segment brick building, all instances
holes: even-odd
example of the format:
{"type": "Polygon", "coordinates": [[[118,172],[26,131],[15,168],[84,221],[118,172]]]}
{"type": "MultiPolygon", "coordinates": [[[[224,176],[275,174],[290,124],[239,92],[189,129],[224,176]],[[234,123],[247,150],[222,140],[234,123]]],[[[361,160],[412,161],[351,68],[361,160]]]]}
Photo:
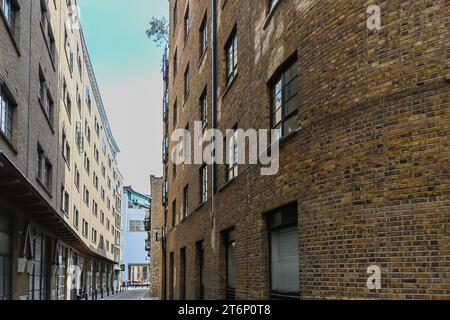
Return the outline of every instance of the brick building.
{"type": "Polygon", "coordinates": [[[407,299],[450,298],[450,224],[449,172],[450,84],[445,80],[450,71],[448,47],[450,32],[445,22],[450,9],[448,1],[304,1],[298,0],[256,1],[220,0],[204,1],[170,0],[170,38],[168,63],[165,67],[164,205],[168,231],[165,252],[165,299],[264,299],[268,298],[407,299]],[[177,143],[168,141],[176,128],[187,129],[193,134],[195,121],[203,121],[207,128],[275,129],[280,142],[280,170],[275,176],[261,176],[260,165],[174,165],[171,152],[177,143]],[[367,22],[369,5],[380,5],[382,30],[369,30],[367,22]],[[370,290],[367,285],[370,266],[378,267],[381,274],[381,290],[370,290]]]}
{"type": "Polygon", "coordinates": [[[95,77],[82,31],[77,22],[76,0],[0,0],[0,83],[1,87],[0,169],[0,300],[13,299],[28,300],[94,298],[96,294],[110,294],[119,287],[119,271],[116,265],[121,255],[121,214],[122,180],[116,161],[116,155],[119,151],[111,131],[95,77]]]}
{"type": "Polygon", "coordinates": [[[151,205],[149,218],[147,227],[148,231],[148,237],[150,264],[150,295],[153,297],[161,297],[163,272],[161,267],[162,263],[162,254],[163,252],[162,243],[164,235],[164,209],[162,205],[162,201],[163,179],[160,177],[150,176],[150,191],[152,200],[151,205]]]}

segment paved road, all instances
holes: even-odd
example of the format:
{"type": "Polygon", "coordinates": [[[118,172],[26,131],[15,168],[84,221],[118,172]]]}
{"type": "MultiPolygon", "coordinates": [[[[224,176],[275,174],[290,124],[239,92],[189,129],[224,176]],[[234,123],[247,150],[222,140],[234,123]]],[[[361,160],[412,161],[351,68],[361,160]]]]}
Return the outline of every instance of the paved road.
{"type": "Polygon", "coordinates": [[[149,289],[129,289],[129,290],[110,297],[105,298],[104,300],[157,300],[149,297],[149,289]]]}

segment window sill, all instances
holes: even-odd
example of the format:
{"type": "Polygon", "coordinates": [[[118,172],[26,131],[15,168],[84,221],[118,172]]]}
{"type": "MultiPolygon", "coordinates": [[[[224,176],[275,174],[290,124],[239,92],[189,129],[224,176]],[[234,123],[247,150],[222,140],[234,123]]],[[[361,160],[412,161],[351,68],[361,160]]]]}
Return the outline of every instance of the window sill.
{"type": "Polygon", "coordinates": [[[46,187],[44,183],[43,183],[39,177],[36,177],[36,179],[37,183],[41,186],[47,195],[51,198],[53,198],[53,196],[51,192],[47,186],[46,187]]]}
{"type": "Polygon", "coordinates": [[[18,153],[18,152],[16,148],[10,139],[6,137],[2,131],[0,129],[0,137],[3,138],[3,139],[9,147],[13,152],[16,156],[18,153]]]}
{"type": "Polygon", "coordinates": [[[303,128],[299,127],[287,135],[280,138],[279,141],[280,146],[286,143],[290,140],[294,138],[302,129],[303,128]]]}
{"type": "Polygon", "coordinates": [[[198,69],[200,69],[203,64],[203,62],[207,59],[205,59],[208,49],[208,47],[206,47],[206,48],[202,54],[201,54],[199,62],[198,69]]]}
{"type": "Polygon", "coordinates": [[[299,300],[300,298],[299,294],[286,294],[274,292],[271,292],[270,295],[270,299],[273,300],[299,300]]]}
{"type": "Polygon", "coordinates": [[[69,110],[67,106],[67,104],[64,100],[64,104],[65,108],[68,118],[70,125],[72,122],[71,115],[71,111],[70,113],[69,110]]]}
{"type": "Polygon", "coordinates": [[[183,107],[184,108],[187,103],[189,97],[189,93],[185,94],[184,98],[183,107]]]}
{"type": "Polygon", "coordinates": [[[263,30],[266,30],[269,24],[273,17],[275,12],[282,1],[283,0],[279,0],[271,10],[268,14],[266,18],[263,26],[263,30]]]}
{"type": "Polygon", "coordinates": [[[226,87],[222,96],[222,99],[226,98],[225,97],[228,93],[230,91],[239,75],[237,71],[236,72],[232,79],[228,81],[228,83],[226,87]]]}
{"type": "Polygon", "coordinates": [[[14,36],[13,30],[11,28],[7,22],[6,18],[3,12],[4,11],[0,9],[0,14],[7,30],[7,32],[12,42],[18,56],[21,57],[21,53],[18,45],[14,36]]]}
{"type": "Polygon", "coordinates": [[[69,171],[71,171],[70,168],[70,163],[64,155],[62,156],[65,163],[69,171]]]}
{"type": "Polygon", "coordinates": [[[217,190],[217,193],[224,191],[227,187],[231,185],[236,181],[239,176],[239,173],[238,175],[230,180],[227,181],[222,187],[217,190]]]}
{"type": "MultiPolygon", "coordinates": [[[[277,141],[279,145],[279,150],[282,147],[296,136],[297,136],[302,129],[300,126],[299,128],[298,128],[287,135],[283,137],[282,137],[277,141]]],[[[270,151],[271,153],[272,146],[273,144],[269,145],[264,151],[259,152],[260,158],[263,153],[268,154],[270,151]]]]}

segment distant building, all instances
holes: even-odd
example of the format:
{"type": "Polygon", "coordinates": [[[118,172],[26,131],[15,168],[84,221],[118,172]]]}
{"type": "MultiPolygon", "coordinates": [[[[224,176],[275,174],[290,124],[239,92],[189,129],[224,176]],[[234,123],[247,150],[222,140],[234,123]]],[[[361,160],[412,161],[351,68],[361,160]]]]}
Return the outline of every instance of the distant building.
{"type": "Polygon", "coordinates": [[[79,15],[74,1],[55,0],[49,1],[2,0],[0,4],[0,98],[0,300],[58,300],[93,299],[116,292],[118,288],[114,284],[116,260],[122,231],[119,224],[114,225],[114,220],[120,218],[122,184],[116,158],[120,150],[112,133],[81,26],[67,22],[79,15]]]}
{"type": "Polygon", "coordinates": [[[130,283],[132,285],[149,285],[149,264],[146,249],[146,245],[147,233],[144,222],[149,213],[151,200],[150,197],[142,194],[133,190],[131,186],[125,186],[123,196],[124,238],[123,249],[124,247],[123,263],[124,269],[122,277],[122,281],[130,283]]]}
{"type": "Polygon", "coordinates": [[[146,223],[146,228],[148,231],[148,255],[150,259],[150,295],[153,297],[157,297],[162,299],[161,292],[162,294],[162,280],[164,276],[163,272],[162,263],[163,257],[162,252],[165,242],[165,229],[164,208],[162,204],[162,200],[163,178],[151,176],[150,180],[151,204],[150,214],[146,223]]]}

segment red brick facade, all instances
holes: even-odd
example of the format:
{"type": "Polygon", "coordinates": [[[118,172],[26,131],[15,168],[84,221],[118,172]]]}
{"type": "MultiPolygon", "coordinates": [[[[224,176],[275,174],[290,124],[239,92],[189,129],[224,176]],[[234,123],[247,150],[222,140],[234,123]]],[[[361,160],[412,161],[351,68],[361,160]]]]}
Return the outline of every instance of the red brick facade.
{"type": "MultiPolygon", "coordinates": [[[[170,159],[165,165],[168,193],[167,205],[168,235],[166,255],[167,297],[171,283],[170,254],[174,254],[174,299],[183,298],[181,250],[186,249],[186,299],[200,298],[198,242],[204,240],[205,260],[204,294],[207,299],[225,299],[226,264],[224,231],[235,227],[236,241],[236,299],[265,299],[270,297],[269,244],[266,213],[295,202],[298,212],[300,299],[326,298],[349,299],[450,299],[450,180],[449,176],[450,86],[444,79],[450,72],[448,43],[450,34],[447,22],[450,3],[444,0],[394,1],[308,1],[282,0],[269,15],[266,1],[217,0],[217,127],[222,130],[237,128],[271,129],[269,83],[279,68],[292,56],[297,56],[299,110],[297,117],[299,129],[280,143],[280,172],[274,176],[261,176],[258,165],[240,165],[238,177],[227,184],[224,165],[217,165],[217,193],[212,193],[212,168],[209,166],[208,203],[201,205],[199,165],[182,165],[174,172],[170,159]],[[225,45],[235,27],[237,32],[238,54],[237,76],[230,86],[226,87],[225,45]],[[368,30],[366,8],[375,3],[381,7],[382,30],[368,30]],[[381,290],[369,290],[366,285],[368,277],[367,268],[373,264],[381,268],[381,290]],[[189,184],[189,216],[183,220],[183,189],[189,184]],[[177,224],[172,229],[172,213],[174,200],[176,204],[177,224]]],[[[190,33],[184,41],[183,19],[188,6],[188,0],[170,0],[170,60],[168,135],[176,128],[189,128],[193,135],[194,121],[200,121],[200,98],[206,86],[208,94],[208,104],[211,111],[211,1],[190,1],[189,13],[190,33]],[[208,48],[202,62],[199,52],[200,27],[205,15],[208,22],[208,48]],[[190,91],[185,102],[183,92],[185,71],[189,65],[190,91]],[[174,56],[177,52],[177,73],[174,75],[174,56]],[[177,119],[174,124],[174,105],[177,105],[177,119]],[[176,3],[177,25],[173,16],[176,3]]]]}

